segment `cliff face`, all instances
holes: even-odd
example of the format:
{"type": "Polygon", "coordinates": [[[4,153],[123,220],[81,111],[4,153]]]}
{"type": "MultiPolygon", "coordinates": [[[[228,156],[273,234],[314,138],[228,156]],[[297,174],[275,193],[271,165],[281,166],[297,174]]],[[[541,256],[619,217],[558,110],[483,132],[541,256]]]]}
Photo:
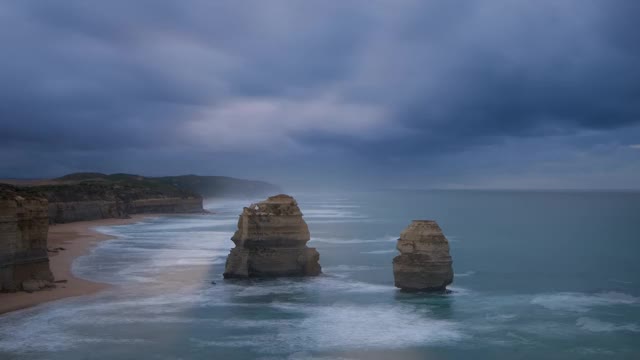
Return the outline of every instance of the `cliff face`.
{"type": "Polygon", "coordinates": [[[127,177],[123,176],[113,179],[94,179],[75,181],[69,181],[29,187],[25,189],[44,193],[49,201],[49,218],[51,223],[61,223],[108,218],[121,218],[126,217],[130,214],[145,213],[195,213],[204,211],[202,197],[191,192],[179,189],[167,184],[160,184],[143,177],[127,177]]]}
{"type": "Polygon", "coordinates": [[[146,213],[198,213],[204,211],[202,198],[198,197],[192,198],[165,198],[145,199],[133,200],[126,206],[126,210],[129,214],[146,213]]]}
{"type": "Polygon", "coordinates": [[[49,218],[51,223],[61,223],[108,218],[119,218],[138,213],[191,213],[204,212],[202,197],[254,196],[277,191],[277,186],[265,182],[239,179],[220,176],[199,176],[193,175],[162,177],[147,177],[129,174],[73,173],[56,179],[26,180],[8,180],[6,181],[22,187],[27,191],[37,192],[45,194],[49,202],[49,218]]]}
{"type": "Polygon", "coordinates": [[[90,201],[55,202],[49,204],[49,217],[50,223],[64,223],[109,218],[125,218],[131,214],[154,213],[199,213],[204,211],[203,206],[203,202],[201,198],[149,198],[151,199],[101,201],[102,200],[90,201]]]}
{"type": "Polygon", "coordinates": [[[402,232],[397,244],[397,248],[401,253],[393,259],[393,268],[396,287],[409,291],[440,291],[453,282],[453,270],[448,241],[435,221],[427,220],[415,220],[402,232]]]}
{"type": "Polygon", "coordinates": [[[60,202],[50,202],[48,209],[50,223],[63,223],[101,219],[108,218],[122,218],[127,216],[120,204],[116,201],[105,201],[97,200],[95,201],[82,201],[60,202]]]}
{"type": "Polygon", "coordinates": [[[279,195],[270,197],[266,200],[244,208],[238,223],[238,228],[231,240],[237,245],[231,251],[227,259],[224,275],[225,278],[269,277],[286,276],[313,276],[321,274],[321,267],[319,263],[319,254],[315,248],[309,248],[305,245],[310,239],[309,230],[295,199],[287,195],[279,195]]]}
{"type": "Polygon", "coordinates": [[[48,208],[46,198],[30,193],[25,193],[11,186],[0,184],[0,291],[35,290],[46,285],[54,279],[50,270],[47,249],[48,217],[48,208]]]}

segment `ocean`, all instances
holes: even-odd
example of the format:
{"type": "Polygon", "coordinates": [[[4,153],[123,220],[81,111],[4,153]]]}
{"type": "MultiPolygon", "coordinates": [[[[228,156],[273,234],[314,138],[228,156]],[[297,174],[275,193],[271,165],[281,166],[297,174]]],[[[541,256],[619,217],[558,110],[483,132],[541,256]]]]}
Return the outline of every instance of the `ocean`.
{"type": "Polygon", "coordinates": [[[243,206],[248,206],[251,200],[209,200],[206,205],[217,214],[166,216],[148,219],[136,224],[98,228],[118,238],[100,243],[91,253],[74,261],[74,271],[79,277],[115,285],[97,295],[63,300],[0,316],[0,359],[464,359],[639,359],[640,351],[640,192],[412,191],[392,190],[344,193],[294,193],[313,236],[308,245],[318,249],[324,274],[319,277],[223,281],[224,260],[233,244],[230,239],[243,206]],[[395,239],[413,219],[436,219],[450,242],[455,275],[450,294],[404,294],[393,286],[392,259],[396,256],[395,239]]]}

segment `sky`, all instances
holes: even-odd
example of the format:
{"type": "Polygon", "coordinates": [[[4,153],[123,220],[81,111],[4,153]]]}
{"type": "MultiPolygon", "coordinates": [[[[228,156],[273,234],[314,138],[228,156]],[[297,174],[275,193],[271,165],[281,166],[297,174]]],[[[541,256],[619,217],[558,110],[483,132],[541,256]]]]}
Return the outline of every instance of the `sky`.
{"type": "Polygon", "coordinates": [[[8,0],[0,2],[0,177],[25,178],[54,177],[77,171],[123,172],[151,175],[199,174],[231,176],[269,181],[288,187],[352,187],[539,189],[640,189],[640,21],[640,2],[633,0],[548,0],[339,1],[79,0],[53,1],[8,0]]]}

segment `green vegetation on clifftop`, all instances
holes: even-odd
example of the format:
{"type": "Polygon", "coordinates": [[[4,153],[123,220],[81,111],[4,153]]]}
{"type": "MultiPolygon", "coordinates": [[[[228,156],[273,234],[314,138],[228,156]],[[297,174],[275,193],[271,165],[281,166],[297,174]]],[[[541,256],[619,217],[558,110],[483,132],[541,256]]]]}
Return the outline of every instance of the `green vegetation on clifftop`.
{"type": "Polygon", "coordinates": [[[148,177],[126,173],[107,174],[92,172],[82,172],[69,174],[58,178],[47,180],[20,181],[13,184],[29,192],[45,193],[50,202],[62,202],[104,200],[108,201],[119,200],[128,201],[157,198],[198,198],[227,197],[251,197],[267,195],[280,192],[280,188],[268,182],[239,179],[222,176],[204,176],[192,175],[157,177],[148,177]]]}

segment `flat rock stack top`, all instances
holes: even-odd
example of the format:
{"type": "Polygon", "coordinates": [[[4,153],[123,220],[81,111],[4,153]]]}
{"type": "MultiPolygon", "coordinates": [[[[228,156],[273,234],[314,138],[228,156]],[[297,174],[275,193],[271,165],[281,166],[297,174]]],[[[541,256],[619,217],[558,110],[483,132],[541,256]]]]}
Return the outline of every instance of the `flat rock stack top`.
{"type": "Polygon", "coordinates": [[[401,234],[397,242],[397,248],[401,253],[393,259],[395,286],[408,291],[443,291],[453,280],[452,260],[450,254],[449,244],[441,229],[435,221],[429,220],[414,220],[401,234]]]}
{"type": "Polygon", "coordinates": [[[238,222],[238,229],[231,239],[236,246],[231,251],[227,259],[224,276],[226,278],[268,277],[289,276],[314,276],[320,274],[319,255],[315,248],[307,248],[306,244],[310,239],[309,229],[295,199],[289,195],[280,194],[244,208],[238,222]]]}

